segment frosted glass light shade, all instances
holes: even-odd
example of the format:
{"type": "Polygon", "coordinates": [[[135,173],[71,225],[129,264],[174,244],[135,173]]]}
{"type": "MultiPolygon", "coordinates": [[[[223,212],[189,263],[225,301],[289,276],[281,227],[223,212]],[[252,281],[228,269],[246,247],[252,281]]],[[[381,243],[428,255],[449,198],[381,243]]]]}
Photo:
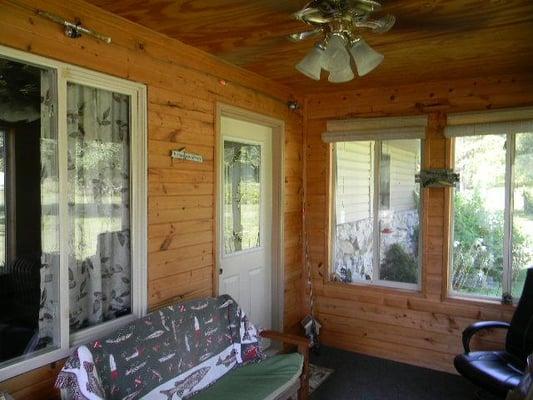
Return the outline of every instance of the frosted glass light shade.
{"type": "Polygon", "coordinates": [[[320,80],[321,72],[324,62],[324,55],[325,51],[320,46],[316,46],[296,65],[296,69],[308,77],[315,80],[320,80]]]}
{"type": "Polygon", "coordinates": [[[331,72],[328,77],[328,81],[334,83],[341,83],[350,81],[354,78],[354,74],[351,67],[349,63],[348,63],[347,67],[344,69],[340,71],[331,72]]]}
{"type": "Polygon", "coordinates": [[[383,60],[384,56],[373,49],[362,39],[360,39],[350,48],[350,52],[356,64],[357,70],[359,76],[363,76],[367,74],[377,67],[383,60]]]}
{"type": "Polygon", "coordinates": [[[325,60],[325,64],[324,68],[330,72],[343,71],[350,63],[350,56],[346,48],[347,44],[347,40],[343,37],[338,35],[332,35],[328,40],[326,49],[324,54],[325,60]]]}

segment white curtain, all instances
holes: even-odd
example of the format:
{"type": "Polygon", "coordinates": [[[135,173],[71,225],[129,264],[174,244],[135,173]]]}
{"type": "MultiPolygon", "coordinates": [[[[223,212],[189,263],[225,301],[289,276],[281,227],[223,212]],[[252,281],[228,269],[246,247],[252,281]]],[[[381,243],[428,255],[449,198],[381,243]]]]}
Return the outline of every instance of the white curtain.
{"type": "Polygon", "coordinates": [[[56,103],[57,95],[55,91],[56,87],[55,72],[51,70],[41,70],[41,104],[40,109],[41,131],[40,146],[41,168],[41,246],[42,250],[40,275],[41,293],[39,316],[39,338],[41,345],[53,342],[57,335],[57,330],[59,314],[59,284],[58,280],[59,262],[59,195],[57,121],[56,103]]]}
{"type": "Polygon", "coordinates": [[[68,146],[68,190],[69,232],[68,242],[69,254],[70,320],[71,332],[109,320],[131,312],[130,204],[129,118],[130,112],[130,100],[128,96],[76,84],[69,84],[67,92],[68,146]]]}

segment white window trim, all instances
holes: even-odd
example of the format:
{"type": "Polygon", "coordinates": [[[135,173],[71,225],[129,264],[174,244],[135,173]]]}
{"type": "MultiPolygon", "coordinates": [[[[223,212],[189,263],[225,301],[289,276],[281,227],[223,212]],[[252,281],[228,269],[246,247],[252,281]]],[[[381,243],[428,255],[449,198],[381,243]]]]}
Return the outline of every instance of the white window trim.
{"type": "MultiPolygon", "coordinates": [[[[449,252],[448,279],[448,296],[451,298],[478,300],[502,300],[505,295],[512,295],[512,241],[513,237],[512,232],[512,228],[514,209],[514,165],[516,150],[516,133],[507,133],[506,136],[505,174],[504,227],[502,291],[502,297],[491,296],[471,293],[465,293],[453,290],[452,284],[454,251],[453,247],[454,237],[454,226],[455,222],[454,213],[454,201],[452,196],[450,201],[451,207],[451,219],[449,236],[450,240],[449,252]]],[[[471,136],[484,136],[479,134],[465,135],[464,134],[460,137],[471,136]]],[[[518,298],[513,298],[513,302],[517,302],[518,298]]],[[[452,145],[455,146],[455,140],[452,145]]]]}
{"type": "Polygon", "coordinates": [[[58,318],[59,335],[54,347],[18,357],[6,363],[0,370],[0,382],[4,380],[67,357],[76,346],[108,333],[129,322],[146,314],[147,308],[147,114],[147,93],[145,85],[82,68],[0,45],[0,55],[4,57],[41,67],[52,68],[57,74],[58,102],[57,106],[59,179],[60,263],[59,274],[59,300],[60,308],[58,318]],[[132,187],[131,196],[132,295],[132,314],[83,330],[72,335],[69,334],[69,301],[67,243],[68,229],[67,184],[66,180],[67,162],[67,94],[67,81],[118,92],[129,95],[131,99],[131,149],[130,166],[132,187]]]}
{"type": "MultiPolygon", "coordinates": [[[[418,282],[415,284],[383,280],[379,279],[380,265],[379,267],[380,251],[379,246],[373,245],[373,260],[372,271],[373,275],[371,280],[355,280],[350,283],[346,283],[347,285],[381,287],[414,291],[421,291],[421,285],[423,262],[422,252],[423,248],[423,239],[422,230],[419,230],[418,257],[418,282]]],[[[377,140],[374,135],[372,139],[366,139],[374,142],[373,155],[375,161],[372,167],[373,190],[372,199],[374,211],[372,215],[373,223],[373,244],[380,242],[380,236],[379,223],[379,207],[380,175],[381,143],[385,140],[399,140],[420,139],[421,165],[423,165],[424,155],[424,139],[408,137],[389,139],[383,137],[377,140]]],[[[337,163],[336,144],[343,141],[333,143],[332,159],[332,173],[331,208],[330,241],[329,246],[334,251],[330,251],[330,271],[334,268],[335,262],[336,211],[336,199],[337,163]]],[[[423,218],[424,191],[421,188],[420,193],[419,219],[421,229],[423,218]]]]}

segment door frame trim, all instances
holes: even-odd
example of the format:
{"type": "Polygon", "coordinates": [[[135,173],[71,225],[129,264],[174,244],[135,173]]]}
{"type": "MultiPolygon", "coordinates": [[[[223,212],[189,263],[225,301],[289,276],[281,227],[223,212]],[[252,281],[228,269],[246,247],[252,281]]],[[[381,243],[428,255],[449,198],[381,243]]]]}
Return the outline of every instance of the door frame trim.
{"type": "Polygon", "coordinates": [[[272,288],[271,293],[272,303],[271,307],[272,317],[272,329],[282,331],[284,319],[284,250],[283,246],[284,240],[284,183],[284,158],[285,124],[283,120],[277,119],[224,103],[217,102],[215,120],[215,143],[214,166],[215,176],[214,205],[214,230],[213,257],[214,261],[213,276],[213,295],[217,296],[219,292],[219,275],[220,261],[219,246],[220,240],[219,219],[220,215],[219,192],[222,184],[219,164],[223,142],[223,137],[221,133],[221,118],[226,117],[270,127],[272,131],[272,231],[272,269],[271,278],[272,288]]]}

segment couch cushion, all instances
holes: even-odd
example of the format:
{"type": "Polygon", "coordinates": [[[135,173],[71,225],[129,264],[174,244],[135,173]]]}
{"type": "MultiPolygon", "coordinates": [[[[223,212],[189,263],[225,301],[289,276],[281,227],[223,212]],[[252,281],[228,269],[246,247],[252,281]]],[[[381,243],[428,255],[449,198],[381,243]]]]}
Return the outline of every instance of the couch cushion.
{"type": "Polygon", "coordinates": [[[303,363],[303,357],[297,353],[277,355],[257,363],[248,365],[235,369],[226,375],[210,387],[192,397],[193,400],[232,400],[236,399],[259,400],[267,400],[274,399],[297,382],[301,374],[303,363]]]}

